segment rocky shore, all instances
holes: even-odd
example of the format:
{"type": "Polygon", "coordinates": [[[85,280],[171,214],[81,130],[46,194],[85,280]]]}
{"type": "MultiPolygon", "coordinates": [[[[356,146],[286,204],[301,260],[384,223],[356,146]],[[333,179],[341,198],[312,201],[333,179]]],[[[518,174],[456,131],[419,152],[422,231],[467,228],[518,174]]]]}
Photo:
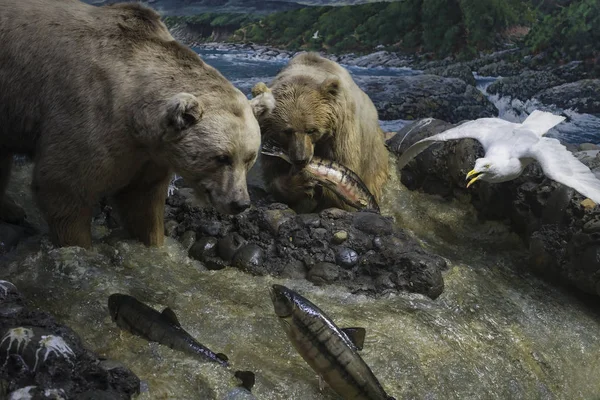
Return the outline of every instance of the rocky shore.
{"type": "Polygon", "coordinates": [[[116,361],[100,358],[92,352],[86,349],[78,335],[68,327],[57,322],[54,317],[45,312],[31,309],[19,290],[11,282],[0,280],[0,373],[0,398],[9,400],[28,399],[66,399],[89,400],[112,399],[129,399],[140,392],[140,381],[136,375],[123,365],[116,361]]]}
{"type": "MultiPolygon", "coordinates": [[[[401,181],[410,189],[450,198],[469,199],[482,219],[506,221],[522,239],[529,248],[530,254],[527,263],[532,270],[549,279],[567,283],[589,294],[600,295],[600,207],[574,190],[559,184],[547,178],[536,163],[530,165],[520,177],[512,181],[499,184],[491,184],[483,181],[477,182],[471,189],[466,189],[464,177],[474,164],[475,160],[484,154],[481,146],[476,140],[467,139],[433,145],[414,159],[401,172],[401,181]]],[[[404,128],[388,141],[388,148],[399,156],[416,141],[451,128],[453,124],[439,120],[434,120],[427,124],[416,122],[404,128]]],[[[583,144],[579,146],[568,146],[570,150],[600,178],[600,144],[583,144]]]]}

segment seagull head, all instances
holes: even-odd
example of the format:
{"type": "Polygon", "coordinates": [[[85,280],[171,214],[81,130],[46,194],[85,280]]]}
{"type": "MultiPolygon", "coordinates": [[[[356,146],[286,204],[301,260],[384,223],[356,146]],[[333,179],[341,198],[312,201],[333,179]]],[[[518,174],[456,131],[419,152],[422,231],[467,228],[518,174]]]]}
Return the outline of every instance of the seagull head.
{"type": "Polygon", "coordinates": [[[473,178],[467,183],[467,188],[471,186],[474,182],[480,179],[487,180],[486,178],[491,177],[495,175],[495,163],[491,160],[487,158],[480,158],[476,160],[474,168],[466,174],[466,179],[473,178]]]}

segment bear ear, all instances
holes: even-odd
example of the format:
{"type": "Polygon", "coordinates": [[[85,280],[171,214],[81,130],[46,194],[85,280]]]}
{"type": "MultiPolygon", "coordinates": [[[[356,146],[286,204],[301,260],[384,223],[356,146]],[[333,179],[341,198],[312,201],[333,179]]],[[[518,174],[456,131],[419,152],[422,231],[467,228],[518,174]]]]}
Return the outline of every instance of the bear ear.
{"type": "Polygon", "coordinates": [[[182,131],[196,124],[200,119],[202,115],[202,110],[198,100],[194,95],[187,93],[178,93],[168,100],[167,105],[166,113],[168,132],[165,138],[167,140],[173,139],[182,131]]]}
{"type": "Polygon", "coordinates": [[[339,94],[340,90],[341,83],[339,79],[334,77],[333,77],[325,79],[321,84],[320,87],[321,92],[326,96],[335,97],[339,94]]]}
{"type": "Polygon", "coordinates": [[[252,89],[252,96],[253,98],[257,97],[262,94],[265,93],[271,92],[270,90],[264,82],[257,82],[252,89]]]}
{"type": "Polygon", "coordinates": [[[275,107],[275,99],[271,91],[264,83],[261,82],[254,86],[252,90],[253,99],[249,101],[256,119],[259,119],[269,114],[275,107]]]}

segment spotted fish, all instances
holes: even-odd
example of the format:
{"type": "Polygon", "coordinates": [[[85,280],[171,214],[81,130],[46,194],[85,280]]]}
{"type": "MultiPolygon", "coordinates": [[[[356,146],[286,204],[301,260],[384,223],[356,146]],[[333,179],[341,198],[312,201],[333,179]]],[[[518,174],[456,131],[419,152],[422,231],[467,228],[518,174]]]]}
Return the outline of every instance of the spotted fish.
{"type": "MultiPolygon", "coordinates": [[[[375,198],[357,174],[348,168],[332,160],[328,160],[313,156],[312,161],[303,168],[311,177],[322,185],[335,193],[347,204],[357,209],[370,209],[379,212],[380,210],[375,198]]],[[[291,162],[285,151],[272,141],[268,141],[262,144],[262,154],[281,158],[287,162],[291,162]]]]}
{"type": "Polygon", "coordinates": [[[294,347],[303,358],[320,377],[339,395],[346,400],[396,400],[392,397],[388,396],[371,370],[357,352],[362,349],[365,333],[364,328],[352,328],[340,329],[314,304],[289,288],[279,285],[272,285],[271,296],[275,312],[294,347]]]}

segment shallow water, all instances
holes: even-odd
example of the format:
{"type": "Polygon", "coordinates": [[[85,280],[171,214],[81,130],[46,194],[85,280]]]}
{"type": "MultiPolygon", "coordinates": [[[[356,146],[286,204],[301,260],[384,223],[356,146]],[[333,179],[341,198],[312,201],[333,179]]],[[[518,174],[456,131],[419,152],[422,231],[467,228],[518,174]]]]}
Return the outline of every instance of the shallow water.
{"type": "MultiPolygon", "coordinates": [[[[33,242],[20,247],[0,271],[0,279],[12,280],[33,304],[53,313],[58,319],[75,329],[91,349],[106,357],[125,363],[145,382],[146,390],[139,399],[220,399],[236,384],[228,371],[217,365],[199,362],[183,354],[120,331],[109,318],[106,302],[110,293],[128,293],[158,309],[170,306],[177,314],[183,327],[214,351],[227,353],[234,369],[250,369],[256,372],[257,382],[253,392],[258,399],[336,399],[329,389],[320,394],[316,376],[287,340],[273,312],[268,293],[269,286],[276,282],[297,290],[324,310],[340,326],[366,326],[367,335],[362,355],[391,396],[401,399],[591,399],[600,397],[600,314],[565,292],[552,287],[523,272],[526,254],[516,237],[499,224],[479,223],[467,202],[447,201],[405,190],[393,176],[382,203],[383,210],[422,241],[423,245],[448,258],[452,267],[445,274],[445,292],[436,300],[409,293],[376,300],[348,294],[342,287],[319,288],[303,280],[254,277],[230,268],[219,271],[206,271],[199,262],[189,259],[180,244],[170,238],[161,249],[148,249],[135,242],[120,242],[112,246],[98,239],[92,251],[77,248],[51,249],[33,242]]],[[[23,188],[30,169],[16,168],[10,191],[27,204],[31,196],[23,188]]],[[[99,228],[95,232],[97,239],[107,233],[99,228]]]]}

